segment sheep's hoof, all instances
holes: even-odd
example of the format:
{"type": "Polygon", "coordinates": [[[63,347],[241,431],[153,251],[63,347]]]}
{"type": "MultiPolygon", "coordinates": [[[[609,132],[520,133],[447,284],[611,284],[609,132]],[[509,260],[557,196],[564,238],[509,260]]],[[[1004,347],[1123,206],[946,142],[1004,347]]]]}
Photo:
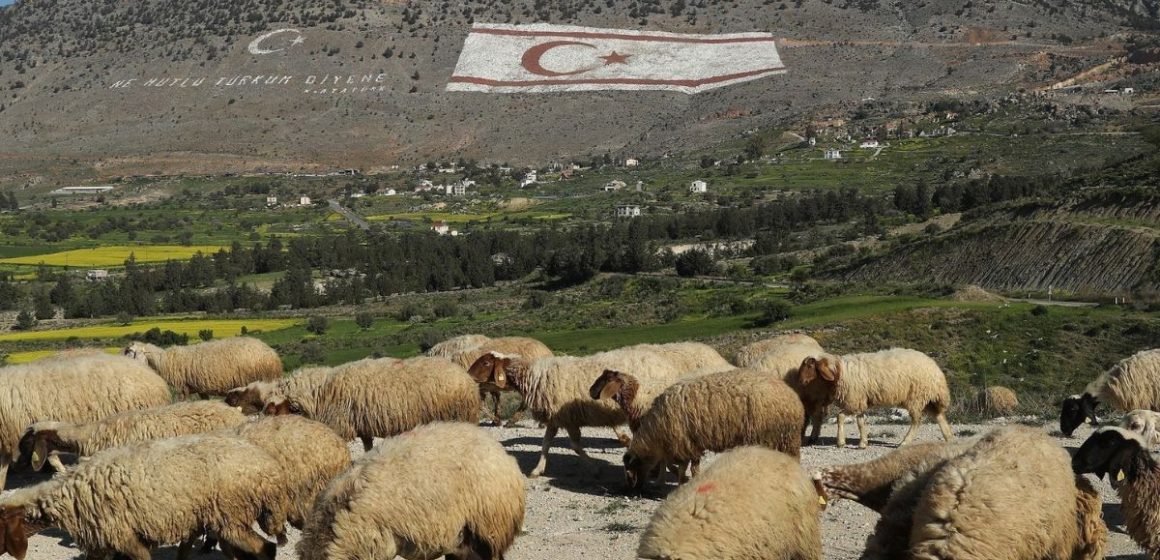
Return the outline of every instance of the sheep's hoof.
{"type": "Polygon", "coordinates": [[[864,443],[859,443],[858,448],[861,449],[866,449],[868,448],[868,444],[863,442],[864,443]]]}
{"type": "Polygon", "coordinates": [[[836,447],[840,449],[844,449],[846,446],[846,444],[844,443],[838,443],[837,442],[836,447]]]}
{"type": "Polygon", "coordinates": [[[536,469],[531,472],[528,476],[528,478],[536,478],[540,477],[543,473],[543,469],[536,469]]]}

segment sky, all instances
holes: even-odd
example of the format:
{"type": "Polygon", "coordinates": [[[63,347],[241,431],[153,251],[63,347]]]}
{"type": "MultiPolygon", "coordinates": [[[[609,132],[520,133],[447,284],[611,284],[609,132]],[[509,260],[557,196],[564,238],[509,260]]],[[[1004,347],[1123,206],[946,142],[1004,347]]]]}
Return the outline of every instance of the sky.
{"type": "Polygon", "coordinates": [[[15,0],[0,0],[0,6],[5,6],[11,4],[15,2],[15,0]]]}

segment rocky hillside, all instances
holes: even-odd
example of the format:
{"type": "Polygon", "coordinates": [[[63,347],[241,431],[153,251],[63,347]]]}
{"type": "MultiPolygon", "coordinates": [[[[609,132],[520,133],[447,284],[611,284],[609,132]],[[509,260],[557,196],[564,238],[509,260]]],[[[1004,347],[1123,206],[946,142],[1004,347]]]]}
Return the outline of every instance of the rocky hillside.
{"type": "Polygon", "coordinates": [[[1108,297],[1145,293],[1155,294],[1160,288],[1160,197],[1154,190],[1141,188],[1086,192],[1059,202],[1021,203],[973,217],[945,233],[903,245],[883,255],[850,266],[837,275],[845,279],[867,282],[893,281],[908,282],[932,282],[957,285],[976,284],[992,289],[1010,291],[1045,291],[1050,288],[1097,297],[1108,297]]]}
{"type": "Polygon", "coordinates": [[[997,91],[1054,83],[1124,54],[1127,37],[1157,28],[1157,0],[999,2],[995,0],[734,0],[471,0],[452,2],[257,0],[41,0],[21,2],[0,14],[0,180],[80,169],[84,175],[361,168],[460,156],[519,163],[610,152],[646,155],[702,148],[735,138],[743,131],[822,111],[844,111],[865,99],[920,98],[997,91]],[[444,91],[472,22],[521,23],[541,22],[700,33],[766,31],[775,34],[789,73],[691,96],[675,93],[480,94],[444,91]]]}

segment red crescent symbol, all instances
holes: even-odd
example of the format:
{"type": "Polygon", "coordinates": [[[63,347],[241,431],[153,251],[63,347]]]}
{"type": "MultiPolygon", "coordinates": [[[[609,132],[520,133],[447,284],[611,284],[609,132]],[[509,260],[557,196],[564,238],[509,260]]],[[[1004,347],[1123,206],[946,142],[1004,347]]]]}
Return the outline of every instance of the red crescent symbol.
{"type": "Polygon", "coordinates": [[[523,55],[521,61],[522,67],[531,73],[544,76],[562,76],[573,75],[586,72],[595,69],[595,67],[584,68],[569,72],[558,72],[546,69],[541,64],[541,58],[550,50],[558,47],[574,45],[575,46],[582,46],[594,49],[595,46],[587,43],[572,41],[552,41],[536,45],[528,49],[523,55]]]}

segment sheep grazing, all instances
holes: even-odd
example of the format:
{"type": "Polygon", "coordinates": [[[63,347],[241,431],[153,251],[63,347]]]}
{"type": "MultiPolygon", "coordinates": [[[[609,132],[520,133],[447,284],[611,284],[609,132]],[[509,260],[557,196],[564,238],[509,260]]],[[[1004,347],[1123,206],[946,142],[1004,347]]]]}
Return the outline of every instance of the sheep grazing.
{"type": "Polygon", "coordinates": [[[1160,349],[1141,351],[1119,362],[1090,383],[1082,394],[1069,396],[1061,403],[1060,428],[1063,433],[1070,437],[1076,428],[1087,419],[1094,427],[1100,425],[1096,410],[1098,404],[1103,403],[1115,410],[1128,411],[1139,409],[1155,410],[1160,408],[1160,349]]]}
{"type": "Polygon", "coordinates": [[[685,380],[672,385],[653,401],[652,405],[640,419],[640,424],[624,457],[626,483],[630,489],[641,490],[648,475],[661,465],[682,464],[698,459],[707,451],[721,451],[745,445],[762,445],[795,457],[799,455],[804,414],[802,404],[796,393],[778,377],[762,371],[739,369],[685,380]]]}
{"type": "Polygon", "coordinates": [[[783,377],[787,384],[797,392],[805,410],[806,421],[803,425],[803,439],[808,426],[812,423],[812,430],[807,443],[816,443],[820,436],[821,428],[832,400],[832,393],[826,391],[810,390],[800,382],[799,369],[804,360],[822,351],[818,344],[811,339],[806,342],[786,342],[770,349],[752,361],[750,368],[765,371],[769,371],[783,377]]]}
{"type": "Polygon", "coordinates": [[[306,401],[291,397],[267,405],[266,412],[276,414],[297,413],[325,424],[346,440],[358,437],[368,451],[372,446],[374,437],[388,437],[401,433],[421,424],[438,421],[478,422],[480,403],[476,385],[459,366],[443,358],[418,357],[405,360],[391,358],[359,360],[334,368],[324,383],[306,401]]]}
{"type": "Polygon", "coordinates": [[[1105,427],[1097,430],[1083,443],[1072,459],[1072,469],[1079,475],[1091,473],[1102,479],[1106,474],[1121,500],[1121,508],[1129,534],[1136,543],[1147,551],[1149,560],[1160,558],[1160,465],[1150,453],[1148,443],[1140,434],[1118,427],[1105,427]]]}
{"type": "Polygon", "coordinates": [[[777,559],[820,560],[822,555],[819,496],[794,457],[760,447],[742,447],[724,454],[692,482],[672,492],[657,509],[640,539],[637,557],[654,560],[777,559]]]}
{"type": "Polygon", "coordinates": [[[290,502],[288,520],[296,529],[302,529],[314,501],[330,481],[348,468],[351,462],[351,454],[346,442],[325,425],[296,415],[265,417],[238,426],[234,431],[237,435],[263,449],[278,460],[283,467],[285,479],[280,485],[290,502]]]}
{"type": "Polygon", "coordinates": [[[262,341],[249,337],[234,337],[185,346],[175,346],[165,349],[142,342],[133,342],[122,351],[124,355],[148,364],[173,388],[182,401],[194,393],[203,398],[211,396],[224,396],[229,390],[246,385],[254,381],[272,381],[281,378],[283,373],[281,360],[276,352],[262,341]]]}
{"type": "Polygon", "coordinates": [[[151,545],[182,542],[179,559],[188,555],[188,538],[206,531],[218,536],[233,552],[245,554],[241,558],[273,560],[276,546],[255,533],[251,526],[256,520],[267,534],[280,535],[287,507],[279,484],[282,479],[280,463],[262,449],[239,438],[201,434],[145,442],[106,450],[51,480],[0,499],[1,543],[26,542],[28,533],[52,526],[68,532],[89,558],[103,558],[110,552],[138,560],[149,560],[151,545]]]}
{"type": "Polygon", "coordinates": [[[990,386],[980,390],[976,396],[974,407],[977,411],[995,416],[1009,416],[1016,413],[1019,403],[1016,393],[1012,390],[1006,387],[1000,386],[990,386]]]}
{"type": "MultiPolygon", "coordinates": [[[[680,377],[680,372],[665,358],[653,351],[629,348],[600,353],[585,357],[549,357],[533,361],[492,352],[483,355],[471,366],[469,373],[472,378],[490,383],[502,389],[512,387],[521,394],[534,419],[546,425],[540,460],[529,476],[536,477],[544,473],[551,443],[561,427],[566,430],[573,450],[584,459],[589,459],[581,444],[581,427],[614,427],[627,423],[627,417],[622,409],[611,401],[591,399],[589,392],[593,380],[601,376],[604,370],[632,371],[641,383],[650,387],[654,385],[667,386],[680,377]]],[[[627,444],[628,437],[620,435],[622,443],[627,444]]]]}
{"type": "Polygon", "coordinates": [[[216,401],[196,401],[118,413],[93,422],[71,422],[43,421],[32,424],[22,437],[21,448],[31,449],[32,469],[40,471],[47,459],[57,471],[65,470],[58,456],[61,451],[89,457],[103,450],[128,444],[169,437],[214,431],[240,425],[247,419],[238,409],[216,401]]]}
{"type": "Polygon", "coordinates": [[[838,498],[848,499],[881,513],[893,491],[894,485],[909,473],[927,472],[944,461],[962,454],[967,448],[968,444],[931,442],[914,444],[897,449],[881,457],[863,463],[829,466],[815,473],[814,478],[825,493],[827,499],[838,498]]]}
{"type": "Polygon", "coordinates": [[[464,424],[432,423],[390,439],[355,462],[351,468],[330,483],[317,500],[297,548],[301,560],[327,560],[367,558],[425,560],[445,555],[450,560],[501,560],[520,531],[524,517],[526,497],[523,476],[516,462],[499,444],[477,427],[464,424]]]}
{"type": "Polygon", "coordinates": [[[950,395],[945,376],[936,362],[924,354],[915,350],[896,348],[877,352],[839,356],[824,354],[804,359],[799,370],[799,382],[803,392],[814,402],[826,402],[829,398],[839,409],[837,427],[837,447],[845,447],[845,416],[851,414],[856,416],[860,437],[859,448],[866,448],[868,444],[865,414],[869,409],[884,407],[902,407],[910,414],[911,426],[899,445],[908,444],[916,434],[923,415],[929,415],[937,421],[945,441],[951,441],[953,436],[945,414],[950,405],[950,395]]]}
{"type": "Polygon", "coordinates": [[[909,532],[909,557],[918,560],[954,559],[963,560],[1020,560],[1102,558],[1106,529],[1101,518],[1100,503],[1076,485],[1076,476],[1068,470],[1069,456],[1061,447],[1039,430],[1020,427],[999,428],[986,435],[965,452],[931,473],[913,512],[913,523],[909,532]],[[1033,503],[1028,502],[1029,492],[1033,492],[1033,503]]]}
{"type": "Polygon", "coordinates": [[[171,401],[169,389],[163,380],[147,367],[120,356],[87,352],[46,359],[26,364],[0,368],[0,490],[4,487],[9,466],[13,461],[24,460],[31,448],[21,449],[20,442],[26,427],[39,421],[54,420],[69,422],[93,421],[116,413],[164,405],[171,401]]]}
{"type": "Polygon", "coordinates": [[[303,400],[309,399],[309,395],[317,390],[327,378],[333,368],[317,366],[300,368],[289,375],[277,381],[255,381],[243,387],[234,388],[227,392],[224,398],[226,404],[240,408],[244,414],[255,414],[263,411],[267,403],[288,398],[303,400]]]}
{"type": "Polygon", "coordinates": [[[1133,410],[1125,416],[1121,422],[1120,427],[1141,435],[1150,447],[1154,447],[1160,444],[1160,412],[1148,410],[1133,410]]]}
{"type": "MultiPolygon", "coordinates": [[[[815,353],[823,351],[821,345],[813,338],[803,333],[790,333],[758,341],[742,347],[735,356],[734,363],[739,367],[747,367],[755,365],[761,357],[784,346],[791,345],[799,345],[810,346],[814,348],[815,353]]],[[[799,360],[794,366],[801,364],[799,360]]]]}
{"type": "MultiPolygon", "coordinates": [[[[489,352],[496,352],[507,355],[512,355],[533,361],[540,358],[553,356],[552,351],[540,341],[525,337],[511,337],[491,338],[481,335],[462,335],[435,345],[427,352],[427,356],[444,357],[467,369],[482,355],[489,352]]],[[[490,395],[493,399],[492,421],[494,425],[500,425],[500,410],[502,389],[483,380],[476,380],[479,384],[481,401],[490,395]]],[[[521,418],[526,407],[521,400],[521,405],[508,420],[507,426],[511,427],[521,418]]]]}

